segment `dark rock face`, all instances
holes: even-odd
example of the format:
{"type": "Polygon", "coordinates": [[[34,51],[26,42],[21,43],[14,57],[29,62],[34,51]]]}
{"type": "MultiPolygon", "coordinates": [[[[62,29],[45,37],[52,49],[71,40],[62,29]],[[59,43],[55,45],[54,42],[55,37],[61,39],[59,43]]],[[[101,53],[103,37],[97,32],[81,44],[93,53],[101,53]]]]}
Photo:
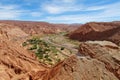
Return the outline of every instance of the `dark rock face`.
{"type": "Polygon", "coordinates": [[[99,23],[95,22],[90,22],[92,23],[88,23],[82,26],[76,30],[69,34],[69,37],[73,39],[75,39],[80,41],[95,40],[108,40],[113,42],[117,44],[119,44],[120,42],[120,23],[110,22],[112,23],[104,23],[106,22],[102,23],[104,22],[99,23]]]}

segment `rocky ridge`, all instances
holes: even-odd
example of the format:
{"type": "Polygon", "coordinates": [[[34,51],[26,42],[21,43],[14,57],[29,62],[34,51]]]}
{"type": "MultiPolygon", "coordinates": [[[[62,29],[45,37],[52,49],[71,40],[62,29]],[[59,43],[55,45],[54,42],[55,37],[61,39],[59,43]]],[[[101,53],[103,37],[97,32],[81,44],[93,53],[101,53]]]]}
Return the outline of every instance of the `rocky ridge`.
{"type": "Polygon", "coordinates": [[[120,23],[114,22],[107,22],[109,23],[105,22],[89,22],[91,23],[87,23],[83,25],[74,31],[69,34],[69,36],[71,39],[75,39],[80,41],[84,41],[93,40],[93,41],[98,40],[106,40],[111,41],[119,45],[120,41],[120,35],[119,37],[120,33],[120,23]]]}

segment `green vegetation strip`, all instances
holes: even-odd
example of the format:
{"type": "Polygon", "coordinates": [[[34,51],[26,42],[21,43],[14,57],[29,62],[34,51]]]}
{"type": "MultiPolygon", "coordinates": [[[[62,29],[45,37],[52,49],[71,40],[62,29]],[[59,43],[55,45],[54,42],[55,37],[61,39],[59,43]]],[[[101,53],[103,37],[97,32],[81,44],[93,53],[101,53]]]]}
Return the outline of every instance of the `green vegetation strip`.
{"type": "Polygon", "coordinates": [[[23,45],[22,43],[23,47],[27,47],[27,49],[33,52],[33,54],[34,52],[39,61],[44,63],[48,65],[53,65],[62,60],[59,56],[60,56],[60,51],[62,51],[66,48],[62,47],[58,49],[56,46],[51,45],[50,43],[46,42],[43,40],[39,38],[33,38],[29,39],[24,42],[23,41],[23,45]]]}

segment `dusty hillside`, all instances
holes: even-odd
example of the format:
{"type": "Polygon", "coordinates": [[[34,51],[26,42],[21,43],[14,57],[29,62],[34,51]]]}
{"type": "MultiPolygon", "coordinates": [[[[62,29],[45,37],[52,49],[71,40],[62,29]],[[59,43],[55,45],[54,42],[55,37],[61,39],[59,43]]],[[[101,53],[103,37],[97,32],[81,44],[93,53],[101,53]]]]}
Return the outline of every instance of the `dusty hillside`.
{"type": "Polygon", "coordinates": [[[92,23],[88,23],[82,26],[76,30],[69,34],[69,37],[73,39],[79,40],[80,41],[95,40],[107,40],[117,43],[115,44],[119,44],[120,42],[120,23],[116,22],[111,22],[107,23],[103,22],[100,23],[96,22],[90,22],[92,23]]]}
{"type": "Polygon", "coordinates": [[[42,34],[57,33],[66,31],[69,32],[74,30],[80,26],[82,25],[71,26],[68,24],[55,24],[44,22],[39,22],[25,21],[18,21],[6,20],[2,20],[4,21],[0,21],[0,23],[5,23],[16,26],[20,28],[28,34],[42,34]]]}

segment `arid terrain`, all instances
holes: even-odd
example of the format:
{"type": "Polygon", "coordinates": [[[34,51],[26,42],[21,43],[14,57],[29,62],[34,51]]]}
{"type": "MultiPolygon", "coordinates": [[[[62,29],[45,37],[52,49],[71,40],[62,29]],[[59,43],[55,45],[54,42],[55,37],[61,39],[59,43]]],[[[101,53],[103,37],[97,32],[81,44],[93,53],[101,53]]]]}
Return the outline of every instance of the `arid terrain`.
{"type": "Polygon", "coordinates": [[[19,21],[5,20],[4,21],[0,21],[0,80],[120,80],[120,23],[119,21],[111,22],[92,22],[84,24],[55,24],[44,22],[19,21]]]}
{"type": "Polygon", "coordinates": [[[44,22],[39,22],[25,21],[18,21],[4,20],[0,20],[0,23],[3,23],[15,26],[19,27],[19,28],[28,34],[32,35],[33,34],[48,34],[53,33],[66,32],[67,31],[68,32],[73,31],[79,27],[80,26],[82,25],[80,24],[76,24],[78,25],[73,24],[69,25],[71,24],[55,24],[44,22]]]}

